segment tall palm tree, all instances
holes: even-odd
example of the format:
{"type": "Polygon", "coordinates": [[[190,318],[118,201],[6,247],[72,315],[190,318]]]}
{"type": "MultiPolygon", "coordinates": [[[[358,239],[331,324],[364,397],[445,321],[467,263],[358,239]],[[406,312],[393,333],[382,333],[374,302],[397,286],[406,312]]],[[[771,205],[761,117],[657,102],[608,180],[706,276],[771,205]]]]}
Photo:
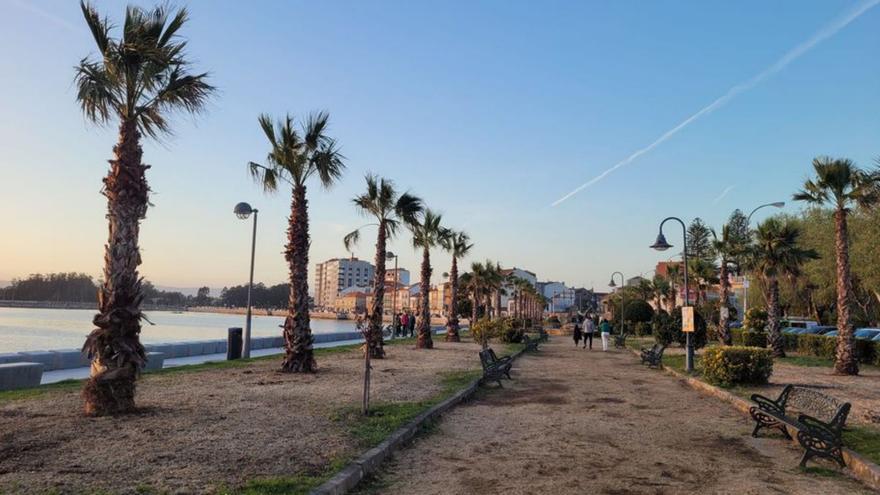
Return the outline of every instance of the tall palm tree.
{"type": "Polygon", "coordinates": [[[683,272],[681,263],[671,263],[667,265],[667,277],[669,281],[671,294],[667,299],[668,312],[671,314],[675,309],[677,305],[678,291],[683,284],[683,272]]]}
{"type": "Polygon", "coordinates": [[[176,112],[195,114],[203,110],[214,89],[208,82],[207,74],[190,74],[191,63],[185,52],[186,41],[179,37],[179,31],[189,18],[186,8],[171,12],[165,5],[149,10],[128,6],[120,38],[111,38],[112,23],[88,3],[81,2],[81,11],[99,51],[97,58],[85,57],[75,68],[76,98],[85,117],[98,125],[118,119],[119,131],[108,174],[103,180],[102,194],[107,198],[108,241],[105,247],[103,279],[98,296],[98,311],[93,320],[95,327],[83,345],[92,360],[90,376],[83,389],[85,412],[91,416],[128,412],[134,410],[135,382],[147,358],[139,337],[141,329],[143,290],[138,268],[141,263],[139,244],[139,225],[148,210],[150,189],[146,179],[147,165],[142,162],[141,137],[157,138],[172,131],[168,116],[176,112]]]}
{"type": "Polygon", "coordinates": [[[444,228],[441,224],[442,219],[441,215],[429,209],[425,209],[418,222],[411,224],[410,229],[413,235],[413,246],[417,249],[422,249],[422,260],[420,274],[420,298],[419,317],[417,321],[417,330],[418,334],[417,345],[418,349],[433,348],[433,342],[431,332],[430,310],[429,303],[430,283],[432,268],[430,262],[430,250],[440,245],[449,234],[449,230],[444,228]]]}
{"type": "Polygon", "coordinates": [[[765,282],[768,311],[768,337],[773,350],[773,356],[785,357],[779,322],[779,277],[798,277],[802,267],[809,260],[819,258],[814,250],[801,248],[798,243],[801,232],[793,223],[771,217],[757,227],[754,245],[750,249],[749,265],[751,269],[761,275],[765,282]]]}
{"type": "Polygon", "coordinates": [[[722,228],[721,238],[712,230],[713,241],[711,247],[720,259],[719,280],[721,291],[719,303],[720,311],[718,339],[724,345],[731,345],[732,341],[729,325],[729,314],[730,284],[729,275],[736,272],[738,268],[735,260],[739,258],[745,247],[741,245],[741,241],[734,236],[730,226],[726,224],[722,228]]]}
{"type": "Polygon", "coordinates": [[[803,190],[793,195],[795,200],[804,201],[816,205],[830,204],[834,208],[835,227],[836,233],[835,238],[838,332],[835,366],[835,372],[840,374],[855,375],[859,372],[858,360],[855,354],[853,328],[850,316],[853,289],[849,260],[848,227],[847,217],[852,207],[872,208],[880,204],[880,170],[866,171],[859,168],[849,159],[814,158],[812,164],[816,174],[815,178],[806,181],[803,190]]]}
{"type": "Polygon", "coordinates": [[[291,212],[288,223],[287,238],[284,254],[289,267],[290,291],[287,316],[284,323],[285,355],[282,365],[282,372],[314,372],[317,368],[314,357],[313,342],[310,325],[307,270],[310,241],[306,182],[315,175],[325,189],[330,187],[342,176],[345,166],[336,142],[326,134],[329,116],[323,112],[311,114],[298,131],[290,114],[275,125],[270,116],[264,114],[259,117],[259,123],[270,145],[265,165],[249,162],[249,170],[252,177],[268,192],[276,192],[280,180],[291,186],[292,195],[291,212]]]}
{"type": "Polygon", "coordinates": [[[502,273],[502,268],[499,262],[494,262],[487,259],[484,265],[486,271],[487,297],[487,308],[491,308],[490,318],[495,319],[500,318],[500,299],[505,277],[502,273]]]}
{"type": "Polygon", "coordinates": [[[451,299],[450,306],[447,318],[447,331],[445,340],[448,342],[460,342],[458,311],[457,305],[459,276],[458,275],[458,260],[464,257],[469,253],[473,246],[468,235],[464,232],[450,232],[450,235],[446,236],[442,239],[442,245],[444,249],[450,253],[452,258],[450,271],[448,275],[451,291],[451,299]]]}
{"type": "MultiPolygon", "coordinates": [[[[396,235],[401,223],[408,226],[417,222],[419,214],[422,210],[422,203],[420,199],[408,193],[399,194],[395,189],[393,181],[373,175],[366,175],[366,192],[354,198],[353,202],[361,214],[374,217],[378,223],[367,224],[378,228],[375,257],[374,288],[372,306],[370,313],[368,346],[372,357],[382,359],[385,355],[382,333],[384,306],[386,263],[386,243],[396,235]]],[[[360,231],[365,225],[344,236],[345,249],[349,251],[360,240],[360,231]]]]}

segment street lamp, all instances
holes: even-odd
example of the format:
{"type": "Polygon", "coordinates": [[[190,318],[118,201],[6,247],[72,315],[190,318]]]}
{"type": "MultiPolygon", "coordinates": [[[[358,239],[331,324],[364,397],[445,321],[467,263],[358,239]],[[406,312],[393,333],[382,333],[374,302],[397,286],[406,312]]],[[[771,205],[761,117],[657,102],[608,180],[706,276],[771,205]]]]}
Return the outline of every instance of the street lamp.
{"type": "Polygon", "coordinates": [[[398,267],[398,256],[391,252],[386,250],[386,260],[394,259],[395,264],[394,273],[394,283],[392,297],[392,308],[391,317],[392,327],[393,329],[395,324],[396,310],[396,298],[398,290],[398,280],[399,276],[398,267]]]}
{"type": "MultiPolygon", "coordinates": [[[[685,306],[689,306],[688,268],[687,255],[687,228],[684,222],[680,219],[676,217],[668,217],[662,221],[659,227],[659,232],[654,244],[649,247],[659,251],[665,251],[673,246],[667,242],[662,230],[665,223],[670,220],[675,220],[681,224],[683,231],[683,266],[685,301],[685,306]]],[[[693,364],[694,358],[694,347],[691,332],[685,332],[686,338],[686,372],[692,372],[694,368],[693,364]]]]}
{"type": "MultiPolygon", "coordinates": [[[[748,279],[748,274],[746,273],[743,277],[743,289],[744,293],[743,304],[743,319],[747,311],[749,282],[748,279]]],[[[747,218],[747,229],[750,224],[750,220],[753,214],[757,211],[762,208],[771,206],[777,208],[781,208],[785,206],[785,202],[780,201],[778,202],[774,202],[761,205],[753,209],[747,218]]]]}
{"type": "Polygon", "coordinates": [[[255,248],[255,242],[258,210],[253,208],[247,202],[240,202],[234,207],[234,213],[239,219],[246,220],[252,213],[254,217],[253,225],[252,244],[250,266],[250,273],[247,298],[246,326],[243,341],[242,358],[250,358],[251,342],[251,330],[252,312],[251,308],[254,266],[255,248]]]}
{"type": "Polygon", "coordinates": [[[625,303],[624,305],[625,297],[624,287],[625,285],[625,277],[620,271],[616,271],[611,274],[611,279],[608,285],[613,288],[617,286],[616,285],[614,279],[614,275],[619,275],[621,280],[621,323],[620,335],[622,336],[624,333],[624,317],[625,303]]]}

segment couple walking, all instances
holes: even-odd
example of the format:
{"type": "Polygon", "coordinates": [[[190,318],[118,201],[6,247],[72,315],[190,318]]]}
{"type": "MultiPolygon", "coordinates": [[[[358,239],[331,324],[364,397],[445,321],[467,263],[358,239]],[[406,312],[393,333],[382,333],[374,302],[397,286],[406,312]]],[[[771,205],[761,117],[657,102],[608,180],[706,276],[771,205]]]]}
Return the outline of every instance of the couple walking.
{"type": "MultiPolygon", "coordinates": [[[[582,320],[582,326],[578,319],[574,318],[575,325],[573,338],[577,347],[583,337],[583,348],[585,349],[589,346],[590,351],[592,349],[593,337],[597,330],[597,325],[591,316],[585,316],[582,320]]],[[[598,330],[601,335],[603,351],[607,351],[611,329],[610,324],[604,317],[598,326],[598,330]]]]}

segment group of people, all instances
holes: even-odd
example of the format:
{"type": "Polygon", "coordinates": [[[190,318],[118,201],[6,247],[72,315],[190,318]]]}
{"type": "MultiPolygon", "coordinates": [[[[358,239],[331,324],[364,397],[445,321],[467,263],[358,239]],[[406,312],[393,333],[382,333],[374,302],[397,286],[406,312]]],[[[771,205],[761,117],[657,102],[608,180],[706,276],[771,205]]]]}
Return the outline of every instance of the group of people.
{"type": "Polygon", "coordinates": [[[598,331],[601,336],[603,351],[607,351],[611,330],[611,325],[607,319],[603,318],[597,324],[597,319],[590,315],[579,316],[579,315],[572,318],[574,329],[573,337],[576,347],[580,345],[580,341],[583,340],[583,348],[592,350],[593,340],[594,334],[598,331]]]}
{"type": "Polygon", "coordinates": [[[415,315],[407,311],[408,312],[395,313],[392,320],[393,332],[393,337],[407,337],[405,336],[413,337],[414,335],[416,323],[416,319],[415,315]]]}

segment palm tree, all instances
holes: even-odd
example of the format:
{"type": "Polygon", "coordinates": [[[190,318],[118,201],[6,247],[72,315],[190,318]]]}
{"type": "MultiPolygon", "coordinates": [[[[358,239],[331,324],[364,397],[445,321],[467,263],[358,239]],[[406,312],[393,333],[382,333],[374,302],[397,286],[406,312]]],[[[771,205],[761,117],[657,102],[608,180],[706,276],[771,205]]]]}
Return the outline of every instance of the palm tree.
{"type": "MultiPolygon", "coordinates": [[[[368,225],[378,227],[375,258],[374,287],[372,306],[370,313],[368,346],[372,357],[381,359],[385,356],[382,332],[383,322],[386,266],[386,242],[395,236],[401,223],[408,226],[417,222],[417,216],[422,210],[422,204],[420,199],[408,193],[398,194],[392,181],[372,175],[366,175],[367,191],[354,198],[353,202],[361,214],[375,217],[377,223],[368,225]]],[[[360,240],[360,231],[366,225],[344,236],[345,247],[348,252],[360,240]]]]}
{"type": "Polygon", "coordinates": [[[307,271],[308,267],[308,250],[310,244],[306,182],[315,175],[325,189],[330,187],[342,176],[345,166],[336,142],[326,134],[329,117],[325,112],[319,112],[311,115],[301,126],[301,131],[297,130],[292,116],[288,115],[274,126],[270,116],[264,114],[259,117],[259,123],[271,146],[266,159],[267,166],[250,161],[249,168],[252,177],[268,192],[277,192],[279,180],[285,182],[292,187],[291,213],[288,221],[287,238],[284,254],[289,266],[290,291],[287,316],[284,323],[285,355],[282,365],[282,372],[316,372],[310,324],[307,271]]]}
{"type": "Polygon", "coordinates": [[[450,306],[447,318],[447,331],[445,340],[448,342],[460,342],[458,312],[457,304],[459,279],[458,274],[458,260],[464,257],[469,253],[473,246],[468,235],[464,232],[450,232],[450,234],[442,239],[442,247],[452,255],[451,268],[448,274],[448,278],[451,290],[451,299],[450,306]]]}
{"type": "Polygon", "coordinates": [[[430,260],[430,250],[440,245],[450,232],[441,225],[442,216],[429,209],[425,209],[419,221],[409,226],[413,236],[413,246],[417,249],[422,249],[422,259],[420,277],[420,298],[419,317],[417,321],[417,330],[418,334],[417,345],[418,349],[433,348],[433,342],[431,332],[430,309],[429,304],[430,282],[432,271],[430,260]]]}
{"type": "Polygon", "coordinates": [[[678,287],[677,289],[676,283],[681,288],[683,279],[682,272],[682,267],[681,263],[671,263],[667,265],[667,275],[670,285],[670,294],[667,300],[668,311],[671,315],[677,306],[678,287]]]}
{"type": "Polygon", "coordinates": [[[659,311],[663,309],[662,303],[664,298],[666,298],[670,291],[670,283],[668,279],[660,275],[655,275],[650,283],[652,295],[657,311],[659,311]]]}
{"type": "Polygon", "coordinates": [[[784,358],[785,354],[779,326],[779,277],[798,277],[802,266],[809,260],[818,258],[818,254],[813,249],[802,249],[797,243],[801,232],[793,223],[771,217],[758,226],[755,243],[750,250],[750,267],[761,275],[765,282],[768,311],[768,337],[773,350],[773,356],[784,358]]]}
{"type": "Polygon", "coordinates": [[[793,195],[795,200],[802,201],[817,205],[831,204],[834,208],[835,226],[836,233],[835,240],[838,330],[838,336],[835,365],[835,372],[840,374],[857,375],[859,371],[858,360],[855,354],[853,328],[850,316],[851,303],[853,290],[850,272],[847,217],[852,207],[872,208],[880,204],[880,169],[869,172],[857,167],[851,160],[820,157],[814,159],[812,163],[816,177],[805,182],[803,190],[793,195]]]}
{"type": "Polygon", "coordinates": [[[738,270],[735,260],[738,259],[744,248],[740,243],[739,239],[734,236],[729,225],[725,224],[722,228],[720,240],[713,229],[712,232],[713,239],[712,250],[720,257],[719,279],[721,290],[719,303],[720,307],[719,330],[718,335],[720,342],[724,345],[731,345],[732,341],[729,326],[729,311],[730,285],[729,274],[738,270]]]}
{"type": "Polygon", "coordinates": [[[499,262],[493,262],[487,259],[484,265],[486,278],[487,302],[487,310],[491,311],[490,318],[495,319],[500,318],[500,301],[501,293],[504,282],[504,277],[502,273],[502,268],[499,262]]]}
{"type": "Polygon", "coordinates": [[[147,166],[142,161],[141,137],[155,138],[172,133],[168,116],[175,112],[195,114],[203,110],[214,89],[208,82],[207,74],[189,74],[190,63],[185,52],[186,42],[179,37],[179,31],[189,18],[186,8],[171,13],[165,5],[149,10],[128,6],[120,39],[111,38],[112,23],[87,3],[81,2],[81,10],[99,51],[97,59],[86,57],[75,67],[76,98],[85,117],[96,124],[105,124],[114,119],[119,121],[118,141],[114,148],[109,172],[103,180],[102,194],[107,198],[108,241],[105,247],[103,279],[98,296],[98,312],[92,321],[96,328],[88,336],[83,347],[92,359],[90,377],[83,389],[84,411],[91,416],[129,412],[134,409],[135,382],[147,358],[139,337],[141,329],[143,289],[138,267],[141,263],[139,244],[139,225],[148,210],[150,189],[146,179],[147,166]]]}

